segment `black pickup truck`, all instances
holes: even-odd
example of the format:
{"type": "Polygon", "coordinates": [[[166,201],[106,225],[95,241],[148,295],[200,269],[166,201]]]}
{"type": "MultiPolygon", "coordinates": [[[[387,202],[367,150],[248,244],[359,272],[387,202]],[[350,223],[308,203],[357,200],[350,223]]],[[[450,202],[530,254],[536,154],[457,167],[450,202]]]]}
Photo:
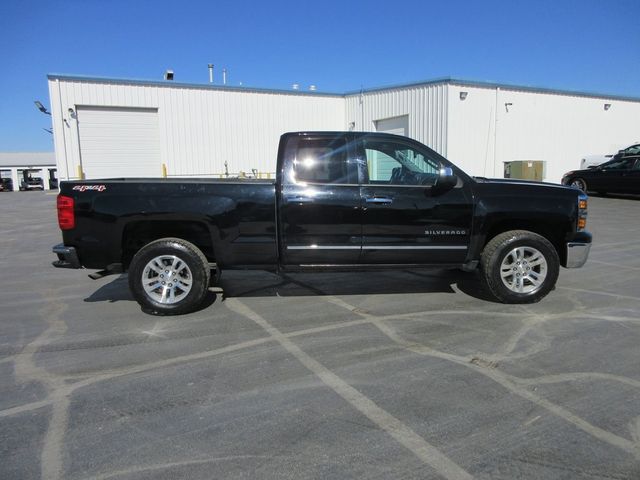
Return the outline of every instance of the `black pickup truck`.
{"type": "Polygon", "coordinates": [[[301,132],[284,134],[279,143],[276,180],[228,179],[117,179],[62,182],[57,204],[63,243],[52,248],[58,257],[54,267],[103,269],[91,278],[128,271],[130,290],[146,312],[157,314],[180,314],[199,308],[213,279],[224,269],[265,269],[274,271],[332,269],[350,270],[421,267],[480,269],[481,277],[497,300],[508,303],[538,302],[554,287],[561,265],[568,268],[582,267],[588,256],[592,236],[586,231],[587,197],[577,189],[558,185],[470,177],[430,148],[408,138],[380,133],[336,132],[301,132]]]}

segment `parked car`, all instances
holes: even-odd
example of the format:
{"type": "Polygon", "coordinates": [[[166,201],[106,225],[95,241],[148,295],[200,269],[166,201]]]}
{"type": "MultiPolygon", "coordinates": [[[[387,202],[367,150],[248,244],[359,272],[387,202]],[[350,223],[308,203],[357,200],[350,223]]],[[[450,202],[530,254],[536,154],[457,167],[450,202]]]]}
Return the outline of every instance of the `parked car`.
{"type": "Polygon", "coordinates": [[[594,191],[601,194],[610,193],[623,193],[640,194],[640,147],[634,155],[626,151],[624,155],[616,155],[616,158],[596,167],[568,172],[562,177],[562,184],[571,186],[582,190],[583,192],[594,191]]]}
{"type": "Polygon", "coordinates": [[[42,178],[36,177],[32,177],[28,171],[25,171],[21,180],[19,189],[20,191],[39,190],[44,190],[44,183],[42,178]]]}
{"type": "Polygon", "coordinates": [[[580,169],[585,169],[594,167],[600,165],[613,159],[617,159],[622,158],[627,156],[631,156],[640,154],[640,143],[637,143],[626,148],[619,150],[617,154],[601,155],[590,155],[586,156],[581,160],[580,169]]]}
{"type": "Polygon", "coordinates": [[[11,178],[0,178],[0,191],[4,191],[5,192],[9,191],[13,191],[13,182],[11,178]]]}
{"type": "Polygon", "coordinates": [[[131,293],[147,313],[178,314],[194,310],[204,301],[211,278],[225,269],[300,270],[338,269],[356,270],[417,267],[458,268],[469,271],[480,268],[482,280],[497,300],[507,303],[534,303],[553,290],[561,267],[576,268],[586,263],[592,238],[586,229],[587,196],[575,189],[557,185],[506,179],[472,178],[430,148],[408,138],[382,133],[350,132],[303,132],[283,134],[279,144],[276,181],[253,179],[127,179],[63,181],[57,203],[63,243],[53,247],[56,267],[104,269],[90,278],[127,271],[131,293]]]}

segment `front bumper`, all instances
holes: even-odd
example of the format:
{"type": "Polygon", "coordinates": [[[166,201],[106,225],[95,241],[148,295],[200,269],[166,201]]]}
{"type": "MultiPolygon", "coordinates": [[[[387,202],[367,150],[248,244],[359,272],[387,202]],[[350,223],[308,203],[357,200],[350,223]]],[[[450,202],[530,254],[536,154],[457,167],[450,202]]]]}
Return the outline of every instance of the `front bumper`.
{"type": "Polygon", "coordinates": [[[568,242],[566,245],[566,268],[579,268],[583,266],[586,262],[591,248],[591,243],[581,242],[568,242]]]}
{"type": "Polygon", "coordinates": [[[58,244],[53,247],[52,250],[58,257],[58,260],[52,262],[52,265],[57,268],[66,268],[77,269],[82,268],[75,247],[68,247],[63,244],[58,244]]]}

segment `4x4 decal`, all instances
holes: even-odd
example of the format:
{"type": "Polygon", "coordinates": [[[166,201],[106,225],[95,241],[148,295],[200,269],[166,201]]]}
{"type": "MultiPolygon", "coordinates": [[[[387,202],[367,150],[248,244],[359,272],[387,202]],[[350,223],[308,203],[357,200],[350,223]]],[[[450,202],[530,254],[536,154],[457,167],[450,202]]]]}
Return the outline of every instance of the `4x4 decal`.
{"type": "Polygon", "coordinates": [[[72,188],[72,190],[83,192],[88,191],[95,191],[102,192],[106,190],[106,185],[77,185],[72,188]]]}

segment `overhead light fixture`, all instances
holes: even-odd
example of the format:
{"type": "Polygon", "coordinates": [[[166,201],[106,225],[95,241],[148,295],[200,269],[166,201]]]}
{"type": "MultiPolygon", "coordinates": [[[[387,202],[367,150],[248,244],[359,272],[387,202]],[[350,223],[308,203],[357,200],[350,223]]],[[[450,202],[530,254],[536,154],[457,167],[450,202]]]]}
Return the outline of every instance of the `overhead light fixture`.
{"type": "Polygon", "coordinates": [[[459,93],[459,97],[461,101],[463,101],[467,98],[468,94],[468,92],[466,91],[460,91],[459,93]]]}
{"type": "Polygon", "coordinates": [[[611,104],[609,103],[605,103],[604,106],[604,110],[607,111],[611,108],[611,104]]]}
{"type": "Polygon", "coordinates": [[[34,103],[38,109],[39,110],[43,113],[48,115],[52,115],[40,101],[34,101],[34,103]]]}
{"type": "Polygon", "coordinates": [[[164,74],[164,79],[168,81],[173,81],[174,79],[174,74],[173,70],[166,70],[164,74]]]}

